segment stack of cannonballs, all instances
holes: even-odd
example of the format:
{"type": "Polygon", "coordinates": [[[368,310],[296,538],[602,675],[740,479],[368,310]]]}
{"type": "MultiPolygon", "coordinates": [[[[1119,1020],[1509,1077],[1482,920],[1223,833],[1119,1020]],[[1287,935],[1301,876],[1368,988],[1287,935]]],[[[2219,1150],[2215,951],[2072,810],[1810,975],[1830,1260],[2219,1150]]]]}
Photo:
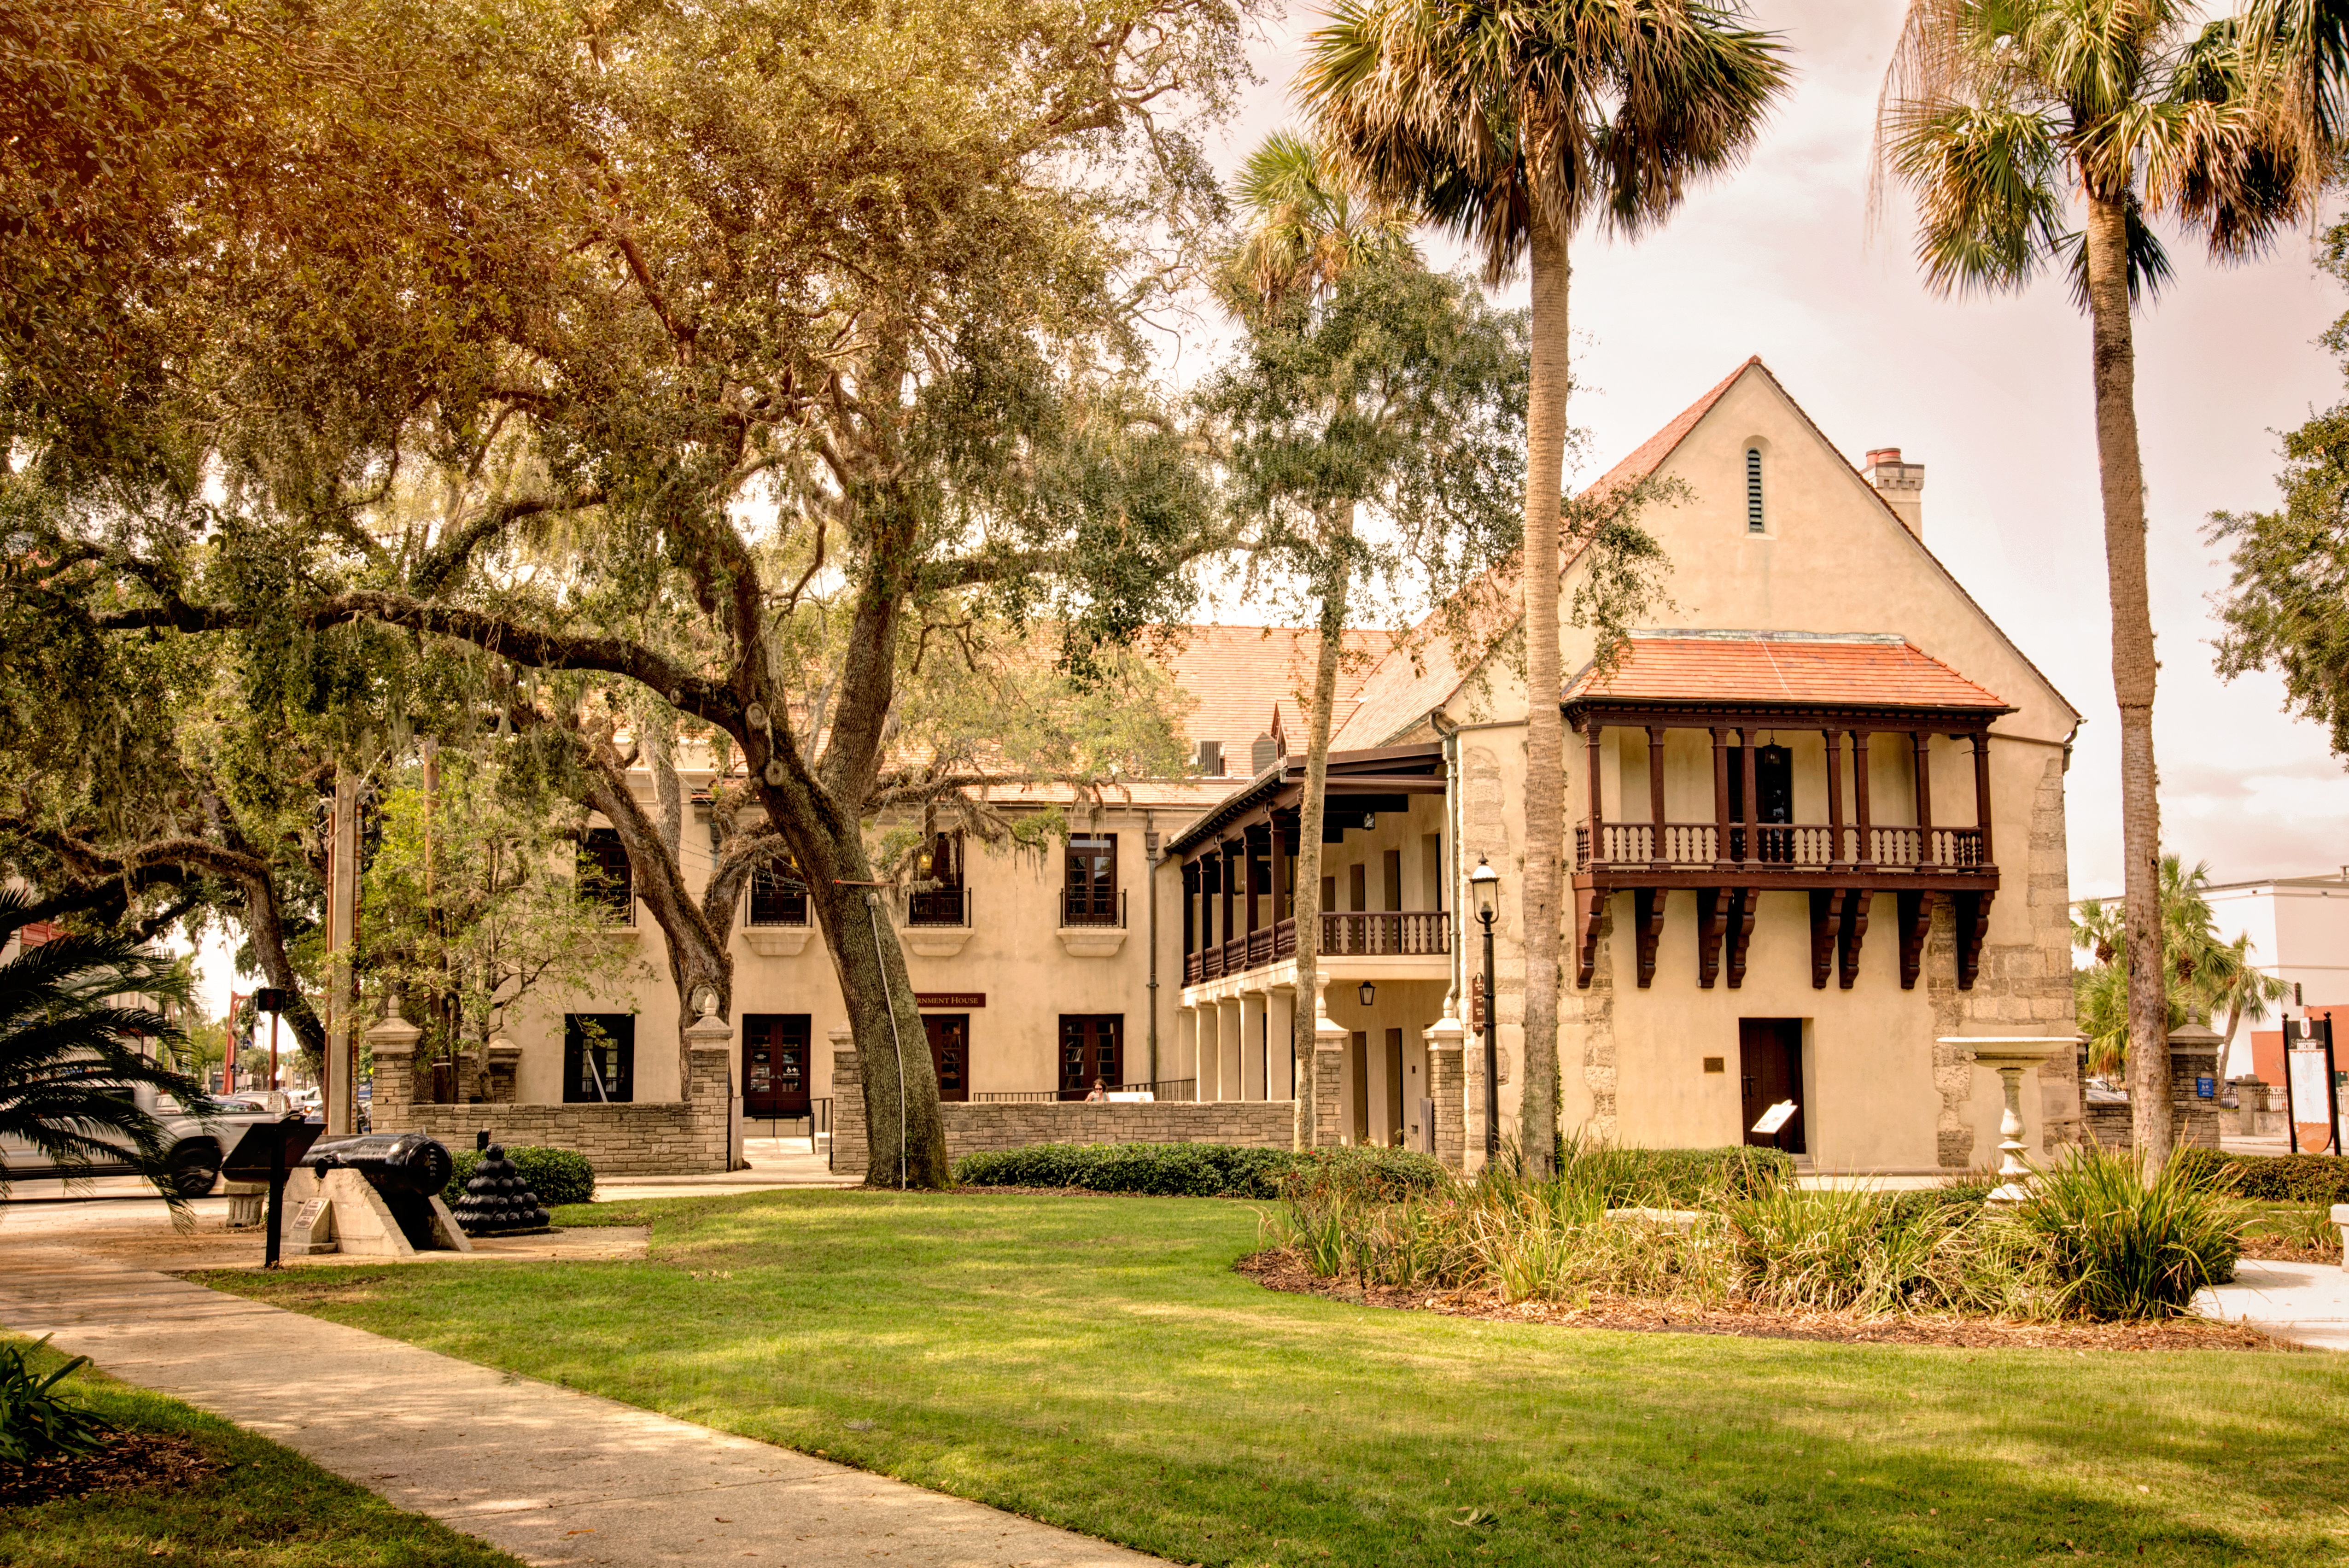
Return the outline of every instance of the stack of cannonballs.
{"type": "Polygon", "coordinates": [[[499,1145],[489,1145],[467,1182],[465,1192],[452,1210],[460,1228],[469,1234],[497,1234],[548,1229],[551,1217],[499,1145]]]}

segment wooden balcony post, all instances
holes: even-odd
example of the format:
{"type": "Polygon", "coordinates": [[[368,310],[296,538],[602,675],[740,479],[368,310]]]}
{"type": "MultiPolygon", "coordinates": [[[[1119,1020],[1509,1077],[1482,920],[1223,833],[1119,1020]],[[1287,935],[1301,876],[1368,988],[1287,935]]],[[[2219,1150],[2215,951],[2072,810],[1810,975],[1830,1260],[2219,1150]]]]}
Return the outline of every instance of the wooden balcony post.
{"type": "Polygon", "coordinates": [[[1196,861],[1185,860],[1182,866],[1181,874],[1184,888],[1183,909],[1183,952],[1186,958],[1196,950],[1196,917],[1195,907],[1199,884],[1198,867],[1196,861]]]}
{"type": "Polygon", "coordinates": [[[1855,729],[1852,732],[1855,822],[1857,838],[1856,864],[1861,867],[1875,864],[1870,821],[1868,732],[1855,729]]]}
{"type": "Polygon", "coordinates": [[[1649,741],[1649,763],[1651,826],[1651,867],[1657,871],[1665,870],[1669,861],[1665,840],[1664,740],[1667,732],[1662,725],[1647,726],[1649,741]]]}
{"type": "Polygon", "coordinates": [[[1930,734],[1927,731],[1911,732],[1914,749],[1915,794],[1919,837],[1918,865],[1920,869],[1935,863],[1932,841],[1930,747],[1930,734]]]}
{"type": "Polygon", "coordinates": [[[1727,762],[1726,728],[1716,726],[1711,729],[1713,764],[1716,832],[1714,865],[1716,869],[1725,871],[1730,866],[1729,853],[1731,842],[1727,762]]]}
{"type": "Polygon", "coordinates": [[[1760,859],[1759,828],[1760,825],[1757,775],[1757,756],[1756,730],[1750,725],[1741,729],[1741,751],[1745,831],[1743,859],[1750,862],[1760,859]]]}
{"type": "Polygon", "coordinates": [[[1232,904],[1234,860],[1228,842],[1218,842],[1217,851],[1220,860],[1219,898],[1219,928],[1224,940],[1227,945],[1234,934],[1232,904]]]}
{"type": "Polygon", "coordinates": [[[1830,840],[1828,861],[1830,869],[1841,869],[1847,866],[1842,836],[1844,829],[1840,731],[1831,728],[1824,731],[1830,840]]]}
{"type": "Polygon", "coordinates": [[[1995,864],[1992,843],[1988,737],[1986,730],[1976,730],[1970,736],[1972,753],[1979,864],[1985,867],[1995,864]]]}
{"type": "Polygon", "coordinates": [[[1589,832],[1593,864],[1607,862],[1603,837],[1603,800],[1601,785],[1601,726],[1594,716],[1586,721],[1587,748],[1590,800],[1589,832]]]}

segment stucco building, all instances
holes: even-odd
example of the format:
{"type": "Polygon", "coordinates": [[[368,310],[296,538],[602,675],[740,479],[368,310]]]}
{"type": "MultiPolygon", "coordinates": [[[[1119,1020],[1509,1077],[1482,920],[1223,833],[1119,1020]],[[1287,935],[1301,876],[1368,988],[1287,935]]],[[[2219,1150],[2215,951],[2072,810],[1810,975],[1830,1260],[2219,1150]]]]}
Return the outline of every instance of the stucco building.
{"type": "MultiPolygon", "coordinates": [[[[1568,748],[1560,1041],[1562,1122],[1571,1134],[1628,1144],[1692,1147],[1775,1140],[1822,1170],[1930,1171],[1988,1165],[1998,1139],[1999,1083],[1951,1038],[2072,1033],[2063,775],[2078,714],[1946,571],[1924,543],[1921,469],[1884,450],[1856,469],[1756,359],[1739,367],[1599,482],[1659,477],[1679,498],[1640,516],[1671,557],[1670,605],[1606,672],[1568,614],[1583,564],[1569,563],[1559,586],[1568,748]],[[1798,1111],[1776,1135],[1750,1134],[1758,1109],[1791,1098],[1798,1111]]],[[[1485,1148],[1481,930],[1464,912],[1467,875],[1482,859],[1501,875],[1493,991],[1504,1132],[1519,1109],[1526,690],[1506,656],[1464,664],[1441,635],[1394,647],[1364,636],[1342,691],[1323,836],[1320,1006],[1296,994],[1292,906],[1309,646],[1300,632],[1204,627],[1170,660],[1193,701],[1194,776],[1132,783],[1123,797],[1072,815],[1070,842],[1040,858],[938,844],[934,889],[893,904],[958,1144],[1050,1135],[1053,1115],[984,1108],[1062,1102],[1101,1077],[1170,1102],[1260,1108],[1217,1136],[1277,1138],[1299,1071],[1320,1075],[1324,1137],[1413,1144],[1473,1168],[1485,1148]]],[[[735,938],[734,1079],[746,1117],[792,1117],[854,1093],[836,980],[802,899],[774,878],[746,898],[735,938]]],[[[599,1019],[609,1044],[554,1015],[518,1030],[517,1101],[578,1101],[621,1085],[634,1100],[679,1100],[675,997],[648,981],[628,1012],[599,1019]]],[[[2067,1059],[2024,1096],[2032,1146],[2075,1137],[2080,1106],[2067,1059]]],[[[658,969],[657,930],[622,929],[658,969]]]]}

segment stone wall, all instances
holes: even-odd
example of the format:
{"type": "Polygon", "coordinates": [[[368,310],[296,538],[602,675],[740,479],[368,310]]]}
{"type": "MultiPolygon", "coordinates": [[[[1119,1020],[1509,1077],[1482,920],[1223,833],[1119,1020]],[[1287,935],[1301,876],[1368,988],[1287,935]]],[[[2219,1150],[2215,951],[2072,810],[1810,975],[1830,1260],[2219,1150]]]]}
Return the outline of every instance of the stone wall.
{"type": "Polygon", "coordinates": [[[730,1039],[692,1045],[690,1096],[686,1101],[605,1104],[417,1103],[412,1097],[416,1075],[412,1064],[417,1031],[395,1016],[377,1024],[367,1034],[376,1063],[373,1127],[376,1132],[418,1132],[434,1137],[456,1153],[474,1147],[478,1132],[486,1130],[496,1144],[566,1148],[585,1156],[599,1178],[719,1172],[729,1169],[731,1097],[730,1072],[730,1039]]]}
{"type": "MultiPolygon", "coordinates": [[[[949,1157],[1047,1143],[1210,1143],[1255,1147],[1288,1147],[1292,1142],[1296,1110],[1292,1100],[1122,1103],[947,1103],[940,1106],[949,1157]]],[[[835,1083],[850,1091],[835,1098],[831,1164],[835,1174],[862,1177],[866,1172],[867,1150],[861,1096],[854,1093],[854,1053],[846,1051],[835,1064],[835,1083]]]]}

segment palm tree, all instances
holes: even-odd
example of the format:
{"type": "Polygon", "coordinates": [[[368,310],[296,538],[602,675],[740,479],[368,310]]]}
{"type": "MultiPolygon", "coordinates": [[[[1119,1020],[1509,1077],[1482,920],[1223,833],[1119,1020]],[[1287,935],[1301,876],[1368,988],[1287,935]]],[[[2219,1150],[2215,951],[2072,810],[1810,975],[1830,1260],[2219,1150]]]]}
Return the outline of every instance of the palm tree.
{"type": "MultiPolygon", "coordinates": [[[[2163,854],[2159,867],[2160,928],[2168,981],[2163,1020],[2165,1033],[2185,1022],[2189,1006],[2213,1022],[2225,1013],[2221,1063],[2242,1021],[2261,1022],[2290,992],[2290,984],[2254,967],[2248,933],[2229,943],[2220,940],[2208,893],[2211,870],[2206,861],[2187,867],[2178,855],[2163,854]]],[[[2131,1057],[2127,1009],[2128,936],[2121,910],[2093,898],[2083,902],[2072,923],[2073,945],[2093,956],[2093,966],[2075,977],[2080,1024],[2089,1042],[2089,1067],[2101,1075],[2122,1071],[2131,1057]]],[[[2163,1100],[2167,1103],[2167,1051],[2160,1054],[2163,1100]]]]}
{"type": "MultiPolygon", "coordinates": [[[[1245,164],[1236,191],[1247,224],[1243,242],[1224,270],[1221,291],[1230,314],[1258,330],[1273,329],[1329,293],[1358,265],[1412,257],[1408,215],[1392,204],[1362,199],[1308,140],[1285,129],[1269,135],[1245,164]]],[[[1296,1000],[1309,1013],[1302,1025],[1306,1059],[1297,1074],[1293,1145],[1301,1149],[1315,1143],[1318,1125],[1318,1024],[1321,1012],[1318,971],[1321,842],[1335,688],[1348,616],[1356,507],[1349,501],[1319,507],[1318,655],[1309,716],[1292,917],[1296,934],[1296,1000]]]]}
{"type": "Polygon", "coordinates": [[[1476,249],[1491,286],[1529,262],[1532,331],[1521,578],[1528,711],[1521,920],[1526,950],[1519,1147],[1537,1175],[1547,1173],[1557,1133],[1557,998],[1563,891],[1564,787],[1558,605],[1563,471],[1568,383],[1568,240],[1587,218],[1630,235],[1659,223],[1680,203],[1689,180],[1739,162],[1787,75],[1775,37],[1744,26],[1742,10],[1690,0],[1337,0],[1296,83],[1327,144],[1372,192],[1413,207],[1476,249]]]}
{"type": "MultiPolygon", "coordinates": [[[[193,1107],[206,1103],[202,1085],[161,1058],[185,1044],[180,1027],[140,998],[186,1002],[190,983],[176,961],[119,934],[91,936],[67,934],[19,948],[16,956],[0,964],[0,1138],[27,1145],[48,1164],[70,1172],[130,1157],[177,1207],[183,1198],[168,1181],[165,1131],[122,1090],[130,1085],[149,1085],[193,1107]]],[[[20,890],[0,889],[0,951],[28,927],[31,898],[20,890]]],[[[0,1195],[8,1189],[6,1168],[0,1164],[0,1195]]]]}
{"type": "Polygon", "coordinates": [[[2213,255],[2226,260],[2256,252],[2292,212],[2291,157],[2245,85],[2234,23],[2215,23],[2197,32],[2181,0],[1912,0],[1879,103],[1877,162],[1911,190],[1920,207],[1917,254],[1934,290],[2021,288],[2050,261],[2064,260],[2092,326],[2092,366],[2122,760],[2127,1034],[2134,1138],[2157,1167],[2169,1153],[2158,806],[2152,724],[2157,664],[2147,587],[2143,476],[2135,410],[2131,306],[2168,277],[2168,260],[2147,220],[2168,212],[2206,231],[2213,255]],[[2082,230],[2066,230],[2067,198],[2077,192],[2082,230]]]}
{"type": "Polygon", "coordinates": [[[2313,212],[2323,185],[2339,175],[2344,149],[2349,149],[2349,0],[2252,0],[2242,17],[2242,36],[2254,70],[2257,89],[2288,140],[2302,202],[2313,212]]]}

